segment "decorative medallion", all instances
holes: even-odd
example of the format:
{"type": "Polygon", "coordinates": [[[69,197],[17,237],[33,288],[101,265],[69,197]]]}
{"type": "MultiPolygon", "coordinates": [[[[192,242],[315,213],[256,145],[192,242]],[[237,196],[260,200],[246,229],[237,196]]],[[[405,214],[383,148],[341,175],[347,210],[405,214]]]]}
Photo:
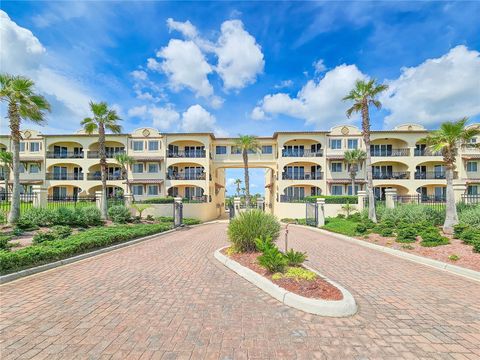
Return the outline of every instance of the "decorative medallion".
{"type": "Polygon", "coordinates": [[[410,124],[408,127],[408,131],[412,131],[413,129],[413,128],[410,124]]]}
{"type": "Polygon", "coordinates": [[[347,135],[349,134],[349,130],[348,127],[344,126],[343,128],[342,126],[341,132],[343,135],[347,135]]]}
{"type": "Polygon", "coordinates": [[[150,131],[148,129],[144,129],[142,133],[144,135],[142,136],[148,137],[150,135],[150,131]]]}
{"type": "Polygon", "coordinates": [[[24,132],[23,135],[25,139],[26,139],[30,138],[32,134],[31,133],[31,132],[27,130],[27,131],[24,132]]]}

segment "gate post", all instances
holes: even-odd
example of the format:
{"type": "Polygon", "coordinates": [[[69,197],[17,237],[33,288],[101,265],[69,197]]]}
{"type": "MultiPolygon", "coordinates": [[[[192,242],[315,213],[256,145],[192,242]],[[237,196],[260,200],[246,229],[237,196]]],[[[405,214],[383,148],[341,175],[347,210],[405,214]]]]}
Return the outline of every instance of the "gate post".
{"type": "Polygon", "coordinates": [[[102,210],[102,196],[103,192],[101,191],[95,191],[96,208],[97,207],[101,212],[102,210]]]}
{"type": "Polygon", "coordinates": [[[48,198],[48,190],[40,185],[33,185],[32,187],[32,191],[34,195],[33,200],[33,206],[36,207],[45,207],[47,206],[48,198]]]}
{"type": "Polygon", "coordinates": [[[234,197],[234,213],[235,217],[239,215],[240,213],[240,207],[241,201],[240,197],[234,197]]]}
{"type": "Polygon", "coordinates": [[[182,199],[181,197],[175,197],[174,200],[174,227],[178,227],[182,225],[183,219],[182,220],[183,215],[182,206],[183,208],[182,199]]]}
{"type": "Polygon", "coordinates": [[[367,195],[366,191],[362,190],[361,190],[357,192],[358,199],[358,203],[357,206],[360,213],[364,208],[365,199],[367,195]]]}
{"type": "Polygon", "coordinates": [[[325,224],[325,208],[324,210],[325,202],[325,198],[317,198],[316,201],[316,211],[318,215],[317,216],[317,227],[323,227],[325,224]]]}
{"type": "Polygon", "coordinates": [[[257,209],[262,210],[263,212],[264,208],[264,199],[261,197],[257,198],[256,201],[257,209]]]}
{"type": "Polygon", "coordinates": [[[385,200],[386,208],[390,208],[391,209],[395,207],[395,201],[397,194],[397,190],[393,188],[388,188],[386,189],[385,190],[385,200]]]}

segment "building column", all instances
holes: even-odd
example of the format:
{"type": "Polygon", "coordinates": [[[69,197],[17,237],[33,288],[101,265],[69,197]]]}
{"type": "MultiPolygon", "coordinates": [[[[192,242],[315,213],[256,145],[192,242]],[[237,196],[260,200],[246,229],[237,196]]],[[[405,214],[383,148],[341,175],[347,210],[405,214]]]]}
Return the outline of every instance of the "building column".
{"type": "Polygon", "coordinates": [[[357,207],[360,212],[364,209],[365,199],[367,198],[367,194],[365,190],[360,190],[357,192],[358,200],[357,207]]]}
{"type": "Polygon", "coordinates": [[[123,198],[124,196],[124,204],[127,208],[131,208],[131,207],[133,203],[133,197],[131,193],[124,193],[123,198]]]}
{"type": "Polygon", "coordinates": [[[46,207],[48,202],[48,189],[39,185],[33,185],[32,188],[32,192],[34,193],[33,204],[34,207],[46,207]]]}
{"type": "Polygon", "coordinates": [[[182,225],[182,208],[183,206],[182,199],[183,201],[182,197],[175,197],[174,200],[174,227],[177,227],[182,225]]]}
{"type": "Polygon", "coordinates": [[[317,220],[317,227],[323,227],[325,224],[325,198],[317,198],[316,201],[317,209],[317,213],[318,217],[317,220]]]}
{"type": "Polygon", "coordinates": [[[240,197],[234,197],[234,213],[236,218],[239,215],[240,211],[240,205],[241,201],[240,197]]]}
{"type": "Polygon", "coordinates": [[[455,202],[458,203],[463,201],[462,196],[463,195],[466,193],[467,185],[463,183],[455,183],[454,182],[453,187],[455,202]]]}
{"type": "Polygon", "coordinates": [[[260,197],[256,199],[257,210],[258,209],[259,209],[263,211],[264,205],[264,198],[260,197]]]}
{"type": "Polygon", "coordinates": [[[101,212],[102,210],[102,196],[103,192],[101,191],[95,191],[96,208],[97,207],[101,212]]]}
{"type": "Polygon", "coordinates": [[[395,206],[395,201],[397,194],[397,189],[393,188],[389,188],[385,189],[385,194],[386,208],[394,208],[395,206]]]}

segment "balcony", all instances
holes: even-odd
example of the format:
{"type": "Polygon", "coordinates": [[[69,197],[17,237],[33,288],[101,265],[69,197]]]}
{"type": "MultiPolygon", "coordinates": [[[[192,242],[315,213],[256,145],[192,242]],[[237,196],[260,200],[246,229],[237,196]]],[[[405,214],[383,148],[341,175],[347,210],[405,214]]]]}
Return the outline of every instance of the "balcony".
{"type": "Polygon", "coordinates": [[[415,149],[414,152],[414,156],[442,156],[442,152],[440,151],[434,152],[428,149],[415,149]]]}
{"type": "Polygon", "coordinates": [[[410,173],[405,171],[403,172],[391,172],[381,173],[374,172],[371,177],[375,180],[381,179],[384,180],[392,180],[409,179],[410,177],[410,173]]]}
{"type": "Polygon", "coordinates": [[[46,179],[49,180],[83,180],[84,178],[84,174],[82,173],[53,173],[49,172],[47,173],[46,174],[46,179]]]}
{"type": "Polygon", "coordinates": [[[305,197],[299,196],[280,195],[280,202],[285,203],[305,203],[305,197]]]}
{"type": "Polygon", "coordinates": [[[210,202],[212,197],[205,195],[201,196],[191,196],[182,198],[182,201],[185,203],[203,203],[210,202]]]}
{"type": "Polygon", "coordinates": [[[192,150],[182,151],[178,150],[180,151],[169,151],[167,155],[168,158],[205,158],[206,156],[206,151],[204,150],[192,150]]]}
{"type": "MultiPolygon", "coordinates": [[[[107,180],[125,180],[125,177],[120,174],[107,174],[107,180]]],[[[101,180],[101,173],[88,173],[87,176],[87,180],[101,180]]]]}
{"type": "Polygon", "coordinates": [[[323,179],[323,172],[304,172],[306,173],[301,173],[297,174],[293,173],[282,173],[282,180],[319,180],[323,179]]]}
{"type": "Polygon", "coordinates": [[[205,180],[206,178],[206,173],[179,173],[175,174],[167,174],[167,180],[205,180]]]}
{"type": "MultiPolygon", "coordinates": [[[[125,154],[125,150],[120,150],[122,151],[110,151],[106,152],[106,158],[115,158],[115,156],[121,154],[125,154]]],[[[100,157],[100,152],[98,151],[88,151],[87,154],[87,158],[92,159],[99,159],[100,157]]]]}
{"type": "Polygon", "coordinates": [[[370,152],[371,156],[376,157],[396,157],[409,156],[410,152],[408,148],[401,148],[397,149],[387,149],[371,150],[370,152]]]}
{"type": "Polygon", "coordinates": [[[323,149],[313,151],[309,149],[303,149],[305,150],[300,149],[296,149],[290,150],[283,149],[282,152],[282,157],[322,157],[323,155],[323,149]]]}
{"type": "Polygon", "coordinates": [[[446,176],[445,172],[415,172],[415,179],[445,179],[446,177],[446,176]]]}
{"type": "Polygon", "coordinates": [[[84,152],[74,152],[70,151],[66,152],[61,152],[47,151],[46,156],[47,158],[52,159],[80,159],[84,158],[84,152]]]}

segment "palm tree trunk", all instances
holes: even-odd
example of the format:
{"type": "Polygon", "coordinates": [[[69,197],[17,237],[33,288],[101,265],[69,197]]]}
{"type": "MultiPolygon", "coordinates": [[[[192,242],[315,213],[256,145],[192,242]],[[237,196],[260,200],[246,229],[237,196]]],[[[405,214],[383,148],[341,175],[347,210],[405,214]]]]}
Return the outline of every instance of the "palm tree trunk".
{"type": "Polygon", "coordinates": [[[243,158],[244,166],[245,188],[245,193],[246,207],[249,208],[250,206],[250,200],[249,181],[248,161],[248,155],[246,150],[243,150],[242,154],[243,158]]]}
{"type": "Polygon", "coordinates": [[[364,141],[366,148],[366,172],[367,182],[366,186],[367,194],[369,201],[368,216],[375,224],[377,220],[375,208],[375,199],[373,189],[373,181],[371,160],[370,145],[370,129],[369,112],[367,100],[365,99],[362,105],[362,129],[364,141]]]}
{"type": "Polygon", "coordinates": [[[446,216],[445,221],[443,227],[443,231],[447,234],[453,234],[453,226],[459,223],[457,211],[454,194],[453,185],[453,165],[449,163],[446,167],[446,180],[447,184],[446,189],[446,216]]]}
{"type": "Polygon", "coordinates": [[[101,171],[102,194],[101,205],[102,203],[101,214],[103,219],[107,219],[108,212],[107,197],[107,165],[106,161],[105,140],[105,130],[104,126],[101,122],[99,125],[99,151],[101,171]]]}
{"type": "Polygon", "coordinates": [[[353,165],[352,163],[351,168],[352,169],[350,173],[351,178],[352,194],[352,195],[356,195],[355,192],[355,185],[356,173],[353,169],[353,165]]]}
{"type": "Polygon", "coordinates": [[[8,109],[10,124],[12,142],[13,164],[13,187],[11,197],[11,205],[10,212],[8,218],[8,223],[13,224],[17,221],[20,215],[20,182],[19,178],[20,160],[19,154],[20,132],[20,118],[17,107],[15,103],[11,102],[8,109]]]}

